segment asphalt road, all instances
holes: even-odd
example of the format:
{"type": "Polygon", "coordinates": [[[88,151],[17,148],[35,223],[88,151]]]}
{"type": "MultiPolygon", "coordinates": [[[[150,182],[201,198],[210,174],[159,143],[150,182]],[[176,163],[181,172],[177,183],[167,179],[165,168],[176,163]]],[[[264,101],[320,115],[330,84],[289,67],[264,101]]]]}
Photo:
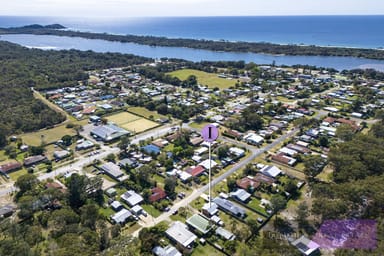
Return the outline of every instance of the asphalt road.
{"type": "MultiPolygon", "coordinates": [[[[74,171],[80,172],[83,167],[91,163],[95,160],[105,158],[110,153],[117,154],[120,149],[116,147],[101,145],[100,153],[92,156],[84,155],[75,158],[74,162],[70,164],[56,169],[49,173],[44,173],[39,175],[38,179],[42,181],[51,178],[53,178],[58,175],[68,173],[74,171]]],[[[167,124],[169,125],[159,127],[150,131],[137,135],[132,139],[131,138],[131,143],[138,144],[140,140],[145,140],[149,138],[154,138],[162,136],[171,131],[172,124],[167,124]]],[[[1,185],[0,190],[0,197],[5,195],[16,190],[16,187],[14,186],[14,182],[9,182],[9,183],[1,185]]],[[[81,135],[94,142],[96,141],[86,131],[81,135]]],[[[93,127],[93,124],[88,126],[93,127]]],[[[89,131],[89,128],[84,130],[89,131]]]]}

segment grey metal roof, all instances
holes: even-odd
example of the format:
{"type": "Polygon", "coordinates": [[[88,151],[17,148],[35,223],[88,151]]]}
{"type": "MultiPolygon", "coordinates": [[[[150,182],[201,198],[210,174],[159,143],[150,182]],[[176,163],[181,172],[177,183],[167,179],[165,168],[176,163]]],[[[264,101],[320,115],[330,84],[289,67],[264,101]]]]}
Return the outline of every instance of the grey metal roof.
{"type": "Polygon", "coordinates": [[[219,207],[219,208],[232,214],[239,217],[245,217],[246,213],[244,209],[240,207],[225,199],[224,199],[217,197],[213,199],[213,202],[217,204],[219,207]]]}

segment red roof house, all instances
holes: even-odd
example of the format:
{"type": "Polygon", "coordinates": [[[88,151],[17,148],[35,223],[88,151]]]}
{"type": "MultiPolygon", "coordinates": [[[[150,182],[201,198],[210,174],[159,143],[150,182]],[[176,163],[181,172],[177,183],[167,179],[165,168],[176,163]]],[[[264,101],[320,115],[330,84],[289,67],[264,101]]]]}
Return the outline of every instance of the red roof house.
{"type": "Polygon", "coordinates": [[[149,200],[151,203],[162,200],[163,199],[166,197],[166,194],[164,190],[158,187],[154,187],[156,188],[152,188],[152,191],[151,189],[152,194],[149,198],[149,200]]]}
{"type": "Polygon", "coordinates": [[[201,175],[205,170],[204,167],[203,167],[199,165],[200,166],[197,166],[191,169],[189,169],[186,171],[194,177],[201,175]]]}

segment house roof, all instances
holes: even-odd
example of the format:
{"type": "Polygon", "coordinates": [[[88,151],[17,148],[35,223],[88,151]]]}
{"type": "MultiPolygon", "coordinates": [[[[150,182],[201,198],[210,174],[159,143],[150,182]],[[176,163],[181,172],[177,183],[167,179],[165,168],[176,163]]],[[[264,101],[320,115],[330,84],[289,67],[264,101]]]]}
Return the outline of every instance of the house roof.
{"type": "Polygon", "coordinates": [[[197,166],[193,168],[188,169],[186,172],[195,177],[195,176],[199,176],[200,175],[205,171],[204,167],[203,167],[199,165],[200,166],[197,166]]]}
{"type": "Polygon", "coordinates": [[[186,225],[180,221],[176,221],[166,230],[166,234],[172,239],[184,247],[187,247],[193,243],[197,238],[197,236],[188,230],[186,225]]]}
{"type": "Polygon", "coordinates": [[[124,175],[125,174],[121,171],[119,166],[111,162],[106,162],[108,163],[103,164],[100,168],[110,176],[115,177],[113,178],[118,178],[124,175]]]}
{"type": "Polygon", "coordinates": [[[232,214],[236,216],[243,217],[245,217],[246,213],[244,209],[225,199],[219,198],[221,197],[217,197],[213,199],[213,202],[217,204],[219,207],[219,208],[232,214]]]}
{"type": "Polygon", "coordinates": [[[36,163],[40,162],[46,159],[47,158],[43,155],[35,155],[37,156],[32,156],[24,159],[24,165],[27,166],[32,165],[36,163]]]}
{"type": "Polygon", "coordinates": [[[192,227],[197,230],[201,233],[204,234],[208,233],[211,229],[212,228],[209,223],[209,220],[199,214],[195,214],[185,221],[187,222],[186,223],[192,227]]]}
{"type": "Polygon", "coordinates": [[[127,220],[129,218],[132,216],[132,213],[128,210],[124,208],[112,216],[111,215],[111,219],[117,223],[122,224],[124,224],[127,220]]]}
{"type": "Polygon", "coordinates": [[[110,141],[118,138],[124,135],[130,134],[129,133],[129,132],[115,125],[111,124],[107,124],[105,125],[99,126],[95,128],[91,131],[91,134],[95,135],[100,138],[104,141],[110,141]]]}
{"type": "Polygon", "coordinates": [[[245,190],[243,189],[237,189],[236,191],[231,193],[231,196],[234,197],[243,202],[247,201],[251,196],[252,195],[245,190]]]}
{"type": "Polygon", "coordinates": [[[243,189],[249,189],[247,188],[251,187],[255,189],[260,186],[260,182],[253,179],[249,177],[245,177],[236,181],[237,186],[243,189]]]}
{"type": "Polygon", "coordinates": [[[166,194],[164,190],[158,187],[154,187],[156,188],[152,188],[151,192],[152,192],[151,196],[149,198],[150,202],[153,202],[158,201],[165,198],[166,196],[166,194]]]}
{"type": "Polygon", "coordinates": [[[208,212],[211,216],[216,214],[218,211],[218,205],[216,203],[212,202],[211,203],[207,203],[203,205],[202,210],[208,212]]]}
{"type": "Polygon", "coordinates": [[[182,254],[174,247],[170,245],[169,245],[164,248],[163,248],[159,246],[154,247],[152,251],[156,256],[182,256],[182,254]]]}
{"type": "Polygon", "coordinates": [[[272,156],[272,160],[288,165],[293,165],[296,161],[296,159],[283,155],[285,154],[280,153],[272,156]]]}
{"type": "Polygon", "coordinates": [[[17,169],[21,168],[22,166],[19,162],[15,161],[11,162],[10,162],[0,165],[0,172],[7,173],[17,169]]]}
{"type": "Polygon", "coordinates": [[[274,178],[279,175],[280,175],[282,171],[277,167],[275,166],[268,166],[268,165],[264,167],[259,171],[262,173],[270,177],[274,178]]]}
{"type": "Polygon", "coordinates": [[[121,195],[121,199],[125,201],[125,202],[131,206],[135,206],[135,205],[140,203],[144,200],[142,196],[138,194],[134,191],[132,190],[130,190],[121,195]]]}
{"type": "Polygon", "coordinates": [[[301,237],[292,242],[291,244],[296,247],[299,251],[305,255],[310,255],[319,249],[320,247],[317,243],[309,239],[304,236],[301,236],[301,237]]]}
{"type": "Polygon", "coordinates": [[[202,143],[204,140],[202,137],[194,137],[196,138],[192,138],[191,137],[190,142],[193,146],[196,146],[202,143]]]}
{"type": "Polygon", "coordinates": [[[218,165],[217,164],[215,161],[211,160],[211,163],[210,162],[209,159],[204,160],[203,162],[199,163],[199,166],[203,166],[204,168],[208,170],[209,168],[209,164],[211,164],[211,166],[211,168],[213,168],[218,165]]]}
{"type": "Polygon", "coordinates": [[[115,202],[114,200],[111,204],[112,209],[118,209],[123,206],[120,202],[115,200],[115,202]]]}
{"type": "Polygon", "coordinates": [[[215,231],[216,234],[223,238],[227,240],[233,240],[235,237],[235,235],[231,232],[221,227],[218,227],[215,231]]]}
{"type": "Polygon", "coordinates": [[[152,144],[148,144],[150,145],[143,146],[142,149],[148,154],[159,154],[161,150],[159,147],[152,144]]]}

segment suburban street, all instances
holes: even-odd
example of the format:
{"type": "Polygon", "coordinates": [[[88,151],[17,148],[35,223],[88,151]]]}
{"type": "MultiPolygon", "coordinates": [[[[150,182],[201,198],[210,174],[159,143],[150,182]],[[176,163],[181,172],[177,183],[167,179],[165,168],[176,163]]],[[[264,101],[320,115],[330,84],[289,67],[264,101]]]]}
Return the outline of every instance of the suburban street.
{"type": "MultiPolygon", "coordinates": [[[[262,148],[257,149],[253,147],[246,147],[251,150],[251,155],[241,161],[231,168],[226,172],[218,177],[212,179],[212,187],[224,180],[235,172],[243,168],[248,164],[265,152],[270,150],[287,139],[294,136],[298,131],[298,129],[294,129],[281,136],[271,143],[266,146],[262,148]]],[[[209,189],[209,183],[199,188],[194,190],[190,195],[178,202],[173,205],[168,212],[164,212],[158,217],[146,222],[140,221],[139,224],[143,227],[150,227],[159,223],[164,220],[168,220],[172,213],[177,210],[181,207],[185,207],[195,200],[199,197],[209,189]]],[[[137,237],[141,229],[135,231],[132,235],[137,237]]]]}
{"type": "MultiPolygon", "coordinates": [[[[74,171],[81,172],[82,168],[87,165],[91,163],[95,160],[104,158],[111,153],[115,154],[119,153],[120,148],[101,145],[100,153],[90,156],[88,154],[82,155],[78,157],[73,160],[74,162],[65,166],[55,169],[49,173],[44,173],[38,176],[38,179],[42,181],[50,178],[54,178],[55,176],[67,173],[74,171]]],[[[152,137],[154,138],[162,136],[170,131],[171,124],[159,127],[152,130],[135,136],[130,142],[134,144],[138,144],[140,140],[145,140],[152,137]]],[[[10,181],[9,183],[1,185],[0,190],[0,197],[8,194],[16,190],[16,187],[14,187],[14,182],[10,181]]],[[[96,141],[86,131],[82,135],[86,138],[94,142],[96,141]]]]}

